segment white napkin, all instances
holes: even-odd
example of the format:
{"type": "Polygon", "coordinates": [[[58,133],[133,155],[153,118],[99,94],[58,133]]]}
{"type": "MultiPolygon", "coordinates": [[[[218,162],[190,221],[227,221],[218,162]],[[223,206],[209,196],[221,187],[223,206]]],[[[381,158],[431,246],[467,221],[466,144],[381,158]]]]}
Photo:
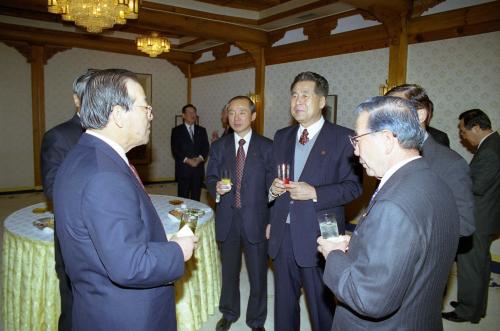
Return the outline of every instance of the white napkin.
{"type": "Polygon", "coordinates": [[[186,223],[177,233],[176,236],[179,237],[185,237],[194,236],[194,234],[190,228],[186,223]]]}

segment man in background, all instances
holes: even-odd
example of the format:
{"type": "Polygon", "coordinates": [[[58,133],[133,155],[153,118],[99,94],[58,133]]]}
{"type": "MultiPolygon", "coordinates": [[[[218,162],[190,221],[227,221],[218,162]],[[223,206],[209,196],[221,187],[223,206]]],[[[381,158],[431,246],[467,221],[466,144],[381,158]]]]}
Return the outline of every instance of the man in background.
{"type": "Polygon", "coordinates": [[[459,226],[457,209],[450,189],[429,167],[418,153],[424,138],[424,130],[419,124],[416,106],[410,101],[394,97],[373,97],[357,107],[356,136],[351,137],[355,152],[368,175],[381,179],[380,183],[350,239],[347,235],[338,243],[318,237],[319,250],[327,260],[323,279],[339,301],[331,330],[442,330],[441,308],[442,296],[455,255],[459,238],[459,226]]]}
{"type": "Polygon", "coordinates": [[[221,118],[222,132],[220,136],[217,130],[213,131],[212,134],[211,143],[212,143],[216,140],[228,134],[230,134],[234,132],[232,128],[230,126],[228,120],[228,114],[227,105],[225,105],[222,110],[221,113],[221,118]]]}
{"type": "MultiPolygon", "coordinates": [[[[84,74],[75,79],[73,83],[73,99],[76,111],[75,115],[69,120],[58,125],[45,133],[43,137],[41,151],[41,161],[42,177],[44,193],[50,206],[52,204],[53,196],[53,186],[58,169],[68,153],[77,142],[84,130],[81,125],[79,114],[83,95],[87,82],[94,70],[89,70],[84,74]]],[[[70,280],[66,274],[58,237],[54,233],[54,244],[55,268],[57,276],[59,280],[59,291],[61,299],[61,312],[58,324],[58,330],[62,331],[71,330],[71,315],[73,298],[70,280]]]]}
{"type": "MultiPolygon", "coordinates": [[[[472,193],[472,183],[468,164],[459,154],[442,144],[439,144],[429,132],[425,132],[424,142],[422,146],[421,154],[430,167],[448,186],[453,193],[458,210],[460,222],[460,236],[464,237],[469,236],[475,231],[474,210],[474,201],[472,193]]],[[[431,114],[432,102],[423,88],[415,84],[404,84],[393,88],[385,95],[399,97],[416,102],[417,107],[417,114],[421,126],[425,131],[427,120],[431,114]]]]}
{"type": "Polygon", "coordinates": [[[362,191],[361,180],[355,170],[353,150],[348,137],[352,131],[324,120],[322,113],[328,93],[328,81],[318,73],[304,72],[296,76],[291,86],[291,114],[298,123],[280,130],[275,135],[273,144],[274,168],[277,175],[277,165],[285,163],[290,167],[290,181],[287,185],[282,179],[275,178],[269,192],[270,198],[273,202],[270,229],[269,254],[273,260],[275,279],[275,330],[299,331],[300,325],[300,310],[299,301],[303,287],[313,331],[322,331],[330,328],[335,304],[333,296],[322,282],[323,262],[316,249],[316,239],[320,234],[317,217],[326,213],[335,213],[341,234],[345,232],[345,220],[344,205],[358,197],[362,191]]]}
{"type": "Polygon", "coordinates": [[[148,143],[153,116],[151,107],[147,102],[144,92],[135,75],[129,71],[118,69],[107,69],[93,74],[87,84],[80,114],[82,125],[86,130],[59,168],[54,187],[54,202],[56,222],[56,232],[60,239],[61,250],[74,291],[72,330],[140,331],[147,330],[176,330],[175,293],[173,282],[183,275],[185,261],[190,260],[198,238],[191,236],[167,240],[161,221],[135,170],[126,157],[126,152],[135,147],[148,143]]]}
{"type": "Polygon", "coordinates": [[[199,201],[200,199],[202,185],[204,177],[204,164],[209,152],[209,144],[206,129],[196,124],[197,118],[197,110],[191,103],[182,107],[182,114],[184,123],[173,128],[171,134],[171,148],[175,161],[175,178],[178,184],[178,196],[199,201]]]}
{"type": "Polygon", "coordinates": [[[431,100],[429,98],[428,106],[427,108],[429,113],[425,123],[426,131],[432,136],[435,141],[449,148],[450,146],[450,141],[448,135],[444,132],[436,128],[430,126],[430,122],[433,116],[434,106],[431,100]]]}
{"type": "Polygon", "coordinates": [[[442,314],[444,318],[454,322],[467,322],[478,323],[486,314],[488,298],[488,290],[490,278],[490,247],[493,239],[500,231],[500,137],[498,132],[492,130],[490,119],[481,109],[471,109],[459,115],[459,132],[461,138],[475,149],[474,155],[470,163],[475,209],[476,230],[468,242],[464,244],[464,252],[457,255],[457,302],[450,303],[456,310],[442,314]]]}
{"type": "Polygon", "coordinates": [[[269,222],[268,191],[274,177],[274,166],[272,158],[272,141],[253,131],[250,124],[256,119],[255,104],[246,96],[236,96],[229,101],[227,107],[229,125],[235,132],[222,137],[212,145],[207,170],[207,187],[214,200],[219,195],[220,199],[216,211],[216,238],[219,244],[222,268],[222,287],[219,308],[223,316],[217,324],[217,331],[229,330],[231,324],[240,317],[240,295],[239,284],[241,265],[241,250],[243,249],[250,282],[250,291],[246,314],[246,323],[254,331],[263,331],[267,313],[267,247],[266,228],[269,222]],[[223,181],[222,175],[225,170],[229,172],[232,184],[229,188],[223,181]]]}

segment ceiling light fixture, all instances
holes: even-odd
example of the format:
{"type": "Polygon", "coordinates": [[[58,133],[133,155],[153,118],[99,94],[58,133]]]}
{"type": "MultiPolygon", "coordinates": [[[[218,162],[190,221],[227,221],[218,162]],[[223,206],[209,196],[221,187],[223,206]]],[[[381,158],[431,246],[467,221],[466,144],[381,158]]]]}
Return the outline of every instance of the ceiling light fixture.
{"type": "Polygon", "coordinates": [[[88,32],[95,33],[100,33],[104,29],[112,28],[116,24],[125,24],[127,19],[138,19],[139,0],[48,0],[48,10],[50,13],[61,14],[63,20],[74,21],[75,24],[86,28],[88,32]]]}
{"type": "Polygon", "coordinates": [[[149,35],[143,35],[139,36],[136,40],[137,45],[137,49],[148,54],[151,57],[155,57],[164,52],[169,52],[171,46],[170,42],[167,38],[160,35],[156,32],[153,32],[149,35]]]}

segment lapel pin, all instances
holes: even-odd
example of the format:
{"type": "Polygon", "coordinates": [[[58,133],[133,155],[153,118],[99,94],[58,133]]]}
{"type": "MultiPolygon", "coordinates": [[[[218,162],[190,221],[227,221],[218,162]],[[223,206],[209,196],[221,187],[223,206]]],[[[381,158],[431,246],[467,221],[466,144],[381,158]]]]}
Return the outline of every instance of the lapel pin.
{"type": "Polygon", "coordinates": [[[319,153],[322,155],[326,155],[326,151],[324,150],[323,150],[319,153]]]}

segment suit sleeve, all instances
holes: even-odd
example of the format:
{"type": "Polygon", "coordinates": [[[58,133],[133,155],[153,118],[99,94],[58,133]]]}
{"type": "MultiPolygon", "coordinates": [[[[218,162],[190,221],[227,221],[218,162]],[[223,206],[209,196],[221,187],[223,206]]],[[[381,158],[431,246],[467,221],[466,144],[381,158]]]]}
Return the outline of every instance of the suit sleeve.
{"type": "Polygon", "coordinates": [[[475,155],[474,159],[470,166],[471,168],[472,184],[473,182],[472,188],[474,195],[480,196],[484,195],[494,182],[494,179],[500,171],[500,160],[497,154],[490,150],[484,149],[475,155]]]}
{"type": "Polygon", "coordinates": [[[212,197],[215,199],[216,195],[216,183],[220,180],[220,176],[219,169],[221,169],[221,163],[222,161],[220,157],[221,153],[220,152],[222,145],[220,140],[212,145],[209,156],[206,174],[206,183],[207,189],[212,197]]]}
{"type": "Polygon", "coordinates": [[[41,164],[43,187],[45,196],[52,201],[53,191],[53,186],[58,169],[70,149],[64,137],[60,135],[57,131],[48,131],[43,138],[41,150],[41,164]]]}
{"type": "Polygon", "coordinates": [[[339,157],[339,165],[337,169],[338,173],[338,180],[334,183],[317,186],[315,187],[317,198],[317,202],[314,206],[317,211],[331,208],[333,206],[341,206],[355,199],[361,195],[362,191],[362,173],[358,164],[356,164],[352,146],[348,143],[345,143],[339,157]]]}
{"type": "Polygon", "coordinates": [[[350,250],[355,250],[359,253],[355,258],[338,250],[333,251],[328,255],[323,278],[325,283],[332,291],[338,299],[360,314],[374,318],[379,318],[390,315],[400,307],[407,288],[411,280],[418,257],[419,245],[425,245],[425,241],[418,242],[419,234],[409,218],[400,208],[391,202],[380,201],[372,209],[369,217],[362,222],[362,229],[358,229],[358,238],[352,238],[350,250]]]}
{"type": "Polygon", "coordinates": [[[176,162],[183,163],[186,156],[182,151],[181,146],[180,138],[179,136],[180,130],[179,132],[179,127],[175,127],[172,129],[171,138],[171,148],[172,154],[176,162]]]}
{"type": "Polygon", "coordinates": [[[167,284],[179,278],[184,273],[184,261],[181,249],[176,243],[164,241],[158,242],[146,242],[145,224],[149,221],[141,219],[140,198],[136,187],[126,175],[114,173],[103,173],[95,176],[85,187],[81,204],[81,210],[93,244],[111,280],[124,287],[141,288],[147,288],[167,284]]]}
{"type": "Polygon", "coordinates": [[[451,189],[456,202],[460,221],[460,236],[470,236],[475,230],[474,207],[474,200],[472,192],[472,182],[469,167],[465,160],[460,159],[454,163],[450,172],[454,176],[448,176],[445,180],[451,189]]]}

